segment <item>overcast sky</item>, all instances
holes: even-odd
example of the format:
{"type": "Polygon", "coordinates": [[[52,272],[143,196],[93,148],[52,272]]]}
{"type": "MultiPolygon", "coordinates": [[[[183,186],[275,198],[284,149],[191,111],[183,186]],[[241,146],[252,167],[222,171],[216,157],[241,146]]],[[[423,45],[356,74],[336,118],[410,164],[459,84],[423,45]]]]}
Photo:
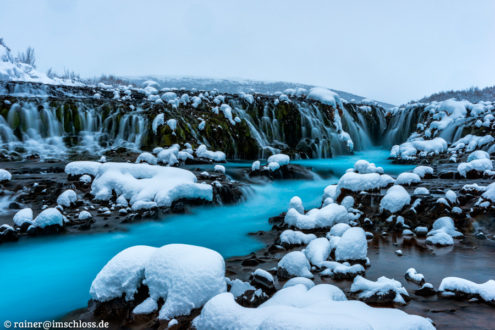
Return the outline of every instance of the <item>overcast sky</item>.
{"type": "Polygon", "coordinates": [[[55,0],[0,0],[0,35],[13,50],[25,49],[29,44],[35,48],[39,68],[45,70],[52,66],[57,72],[69,68],[88,78],[101,74],[134,75],[157,74],[299,82],[335,88],[395,104],[400,104],[441,90],[466,88],[474,85],[482,87],[495,84],[495,1],[430,1],[286,1],[253,0],[247,1],[189,1],[55,0]]]}

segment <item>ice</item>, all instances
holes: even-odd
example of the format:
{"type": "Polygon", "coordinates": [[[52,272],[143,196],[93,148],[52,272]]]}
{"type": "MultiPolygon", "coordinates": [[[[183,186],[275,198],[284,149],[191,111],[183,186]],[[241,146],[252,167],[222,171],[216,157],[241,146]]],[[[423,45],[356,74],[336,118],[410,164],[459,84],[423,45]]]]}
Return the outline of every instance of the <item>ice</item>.
{"type": "Polygon", "coordinates": [[[346,230],[338,242],[336,246],[335,253],[335,259],[338,261],[361,260],[365,260],[367,256],[367,242],[365,233],[363,229],[359,227],[354,227],[346,230]]]}
{"type": "Polygon", "coordinates": [[[285,244],[292,245],[296,245],[307,244],[311,241],[317,238],[314,234],[306,234],[300,231],[295,231],[288,229],[282,232],[280,236],[280,241],[285,244]]]}
{"type": "Polygon", "coordinates": [[[289,277],[302,277],[311,278],[314,276],[310,271],[310,265],[304,253],[300,251],[294,251],[290,252],[282,257],[278,264],[278,272],[280,278],[281,269],[283,274],[289,277]]]}
{"type": "Polygon", "coordinates": [[[33,218],[33,212],[31,208],[25,208],[20,210],[14,215],[13,220],[14,224],[19,227],[22,227],[24,223],[32,224],[33,218]]]}
{"type": "Polygon", "coordinates": [[[395,185],[388,189],[385,195],[382,199],[380,203],[380,208],[388,211],[392,213],[400,212],[405,206],[410,204],[411,198],[409,194],[401,185],[395,185]]]}

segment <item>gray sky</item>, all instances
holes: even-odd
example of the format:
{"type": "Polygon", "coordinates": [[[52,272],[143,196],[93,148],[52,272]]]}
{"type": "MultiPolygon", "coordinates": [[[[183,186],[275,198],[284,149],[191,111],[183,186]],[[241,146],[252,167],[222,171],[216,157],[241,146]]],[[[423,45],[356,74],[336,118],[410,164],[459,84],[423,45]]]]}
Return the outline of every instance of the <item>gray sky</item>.
{"type": "Polygon", "coordinates": [[[0,0],[0,35],[13,50],[21,50],[30,45],[35,48],[40,69],[45,70],[51,67],[60,72],[66,67],[88,77],[102,74],[133,75],[154,74],[289,81],[325,86],[396,104],[404,103],[441,90],[493,85],[495,81],[495,1],[431,1],[283,1],[228,1],[74,0],[0,0]]]}

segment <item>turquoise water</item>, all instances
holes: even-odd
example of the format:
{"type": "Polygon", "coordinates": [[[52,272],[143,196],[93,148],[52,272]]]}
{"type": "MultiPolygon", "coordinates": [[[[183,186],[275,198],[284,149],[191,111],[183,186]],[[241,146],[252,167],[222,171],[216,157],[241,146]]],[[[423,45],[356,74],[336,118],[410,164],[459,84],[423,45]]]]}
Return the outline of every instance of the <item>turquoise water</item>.
{"type": "MultiPolygon", "coordinates": [[[[128,225],[126,232],[93,234],[66,235],[24,239],[18,242],[0,245],[0,321],[6,320],[17,321],[28,320],[32,321],[53,319],[86,305],[89,298],[89,290],[92,280],[105,263],[118,252],[130,246],[137,245],[159,246],[170,243],[184,243],[204,246],[216,250],[225,257],[244,255],[262,247],[260,243],[246,233],[269,229],[268,218],[286,210],[290,198],[297,194],[302,198],[306,208],[315,207],[320,204],[323,189],[326,185],[336,182],[336,176],[327,175],[325,180],[303,181],[299,180],[274,182],[263,186],[253,186],[254,192],[245,202],[230,206],[202,207],[194,208],[190,214],[168,216],[162,221],[141,223],[128,225]]],[[[299,164],[312,167],[318,172],[333,173],[340,176],[359,159],[366,159],[384,167],[387,172],[393,174],[408,170],[412,166],[393,165],[386,159],[389,151],[373,150],[354,155],[337,157],[332,159],[294,161],[299,164]]],[[[232,163],[226,167],[241,165],[232,163]]]]}

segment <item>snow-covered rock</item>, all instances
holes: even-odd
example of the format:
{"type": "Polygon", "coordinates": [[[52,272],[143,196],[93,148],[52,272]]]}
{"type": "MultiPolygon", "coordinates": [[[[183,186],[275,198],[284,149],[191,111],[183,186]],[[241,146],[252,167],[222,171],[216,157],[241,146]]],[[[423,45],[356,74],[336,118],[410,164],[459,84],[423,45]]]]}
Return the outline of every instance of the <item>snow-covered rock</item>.
{"type": "Polygon", "coordinates": [[[421,179],[419,175],[415,173],[405,172],[403,173],[401,173],[397,178],[395,182],[395,184],[400,185],[406,185],[417,184],[421,182],[421,179]]]}
{"type": "Polygon", "coordinates": [[[475,172],[479,172],[483,173],[485,171],[490,171],[493,169],[493,165],[491,160],[489,159],[483,158],[481,159],[475,159],[471,161],[467,162],[461,163],[458,165],[457,169],[459,173],[462,177],[466,177],[468,173],[473,171],[475,172]]]}
{"type": "Polygon", "coordinates": [[[296,196],[295,196],[293,197],[292,197],[289,203],[289,209],[292,208],[296,210],[298,212],[302,214],[304,214],[304,208],[303,203],[300,197],[296,196]]]}
{"type": "Polygon", "coordinates": [[[417,174],[420,178],[423,178],[428,175],[433,175],[434,172],[432,167],[426,166],[417,166],[413,171],[413,173],[417,174]]]}
{"type": "Polygon", "coordinates": [[[330,244],[327,238],[321,237],[310,241],[310,242],[307,246],[304,251],[306,257],[311,264],[315,266],[320,267],[323,262],[327,260],[330,254],[330,244]]]}
{"type": "Polygon", "coordinates": [[[407,290],[403,287],[401,283],[395,280],[383,276],[377,279],[377,281],[371,281],[361,276],[357,276],[354,280],[350,290],[351,293],[355,294],[357,298],[366,302],[380,302],[385,303],[390,301],[402,305],[406,303],[404,298],[409,297],[407,290]]]}
{"type": "Polygon", "coordinates": [[[225,161],[226,157],[224,153],[220,151],[212,151],[208,150],[206,146],[203,144],[198,147],[195,152],[197,157],[209,159],[213,161],[221,162],[225,161]]]}
{"type": "Polygon", "coordinates": [[[357,264],[351,265],[347,262],[341,263],[334,261],[326,261],[321,264],[321,267],[326,268],[319,274],[322,276],[329,276],[337,280],[342,280],[344,279],[349,280],[354,278],[358,275],[363,275],[365,272],[365,268],[361,264],[357,264]]]}
{"type": "Polygon", "coordinates": [[[365,160],[358,160],[354,165],[354,171],[361,174],[374,173],[384,174],[384,171],[382,167],[376,167],[376,165],[365,160]]]}
{"type": "Polygon", "coordinates": [[[214,171],[220,173],[225,174],[226,170],[224,166],[222,165],[215,165],[214,167],[214,171]]]}
{"type": "Polygon", "coordinates": [[[8,171],[4,169],[0,169],[0,182],[5,181],[10,181],[12,177],[11,173],[8,171]]]}
{"type": "Polygon", "coordinates": [[[257,160],[253,162],[251,167],[251,171],[256,171],[260,170],[261,164],[259,160],[257,160]]]}
{"type": "Polygon", "coordinates": [[[308,290],[315,286],[314,282],[311,279],[303,277],[295,277],[290,279],[284,284],[283,288],[285,288],[301,284],[305,286],[308,290]]]}
{"type": "Polygon", "coordinates": [[[414,190],[413,195],[429,195],[430,193],[428,189],[424,187],[419,187],[414,190]]]}
{"type": "Polygon", "coordinates": [[[386,210],[392,213],[400,212],[405,206],[410,204],[411,198],[409,194],[401,185],[395,185],[388,189],[385,195],[382,199],[380,203],[380,207],[382,210],[386,210]]]}
{"type": "Polygon", "coordinates": [[[83,221],[87,220],[92,218],[92,216],[90,212],[86,211],[81,211],[78,216],[78,220],[83,221]]]}
{"type": "Polygon", "coordinates": [[[349,214],[344,206],[333,203],[319,209],[316,208],[309,211],[305,214],[301,214],[294,208],[289,209],[283,221],[289,226],[293,226],[299,229],[309,229],[329,227],[333,226],[336,223],[349,221],[349,214]]]}
{"type": "Polygon", "coordinates": [[[346,231],[351,228],[347,223],[339,223],[332,226],[331,229],[328,234],[331,236],[337,236],[341,237],[345,232],[346,231]]]}
{"type": "Polygon", "coordinates": [[[277,273],[280,278],[302,277],[311,278],[314,276],[313,275],[310,270],[310,265],[304,253],[300,251],[294,251],[287,254],[279,261],[277,273]]]}
{"type": "Polygon", "coordinates": [[[55,208],[48,208],[44,210],[34,219],[33,223],[33,227],[34,226],[41,228],[45,228],[45,227],[57,225],[58,226],[63,226],[64,222],[63,215],[55,208]]]}
{"type": "Polygon", "coordinates": [[[362,261],[366,260],[367,254],[367,242],[365,233],[363,229],[359,227],[354,227],[346,230],[338,242],[336,246],[335,253],[335,259],[338,261],[362,261]]]}
{"type": "Polygon", "coordinates": [[[290,161],[290,157],[288,155],[284,154],[275,154],[269,157],[268,156],[267,162],[268,164],[273,163],[277,163],[280,165],[278,166],[283,166],[288,165],[290,161]]]}
{"type": "Polygon", "coordinates": [[[416,269],[412,268],[410,268],[406,271],[405,276],[406,280],[413,282],[419,285],[421,285],[425,282],[424,275],[420,273],[417,272],[416,269]]]}
{"type": "Polygon", "coordinates": [[[314,234],[306,234],[300,231],[295,231],[288,229],[282,232],[280,236],[280,241],[282,244],[295,245],[307,244],[311,241],[317,238],[314,234]]]}
{"type": "Polygon", "coordinates": [[[450,296],[453,294],[457,296],[466,296],[469,298],[474,297],[479,298],[486,302],[491,304],[495,303],[495,280],[490,280],[484,283],[479,284],[462,278],[454,277],[447,277],[442,280],[438,290],[443,293],[442,295],[450,296]]]}
{"type": "Polygon", "coordinates": [[[143,283],[149,287],[149,297],[134,309],[135,314],[147,314],[155,311],[158,307],[157,301],[161,298],[165,301],[158,314],[158,319],[170,319],[176,316],[187,315],[194,309],[200,307],[211,298],[218,294],[226,291],[225,266],[223,258],[216,252],[202,247],[180,244],[171,244],[158,248],[143,246],[135,246],[122,251],[109,261],[97,275],[91,286],[90,293],[94,300],[104,302],[125,295],[126,300],[133,300],[136,292],[143,283]]]}
{"type": "Polygon", "coordinates": [[[65,207],[69,207],[74,204],[77,200],[77,195],[74,190],[70,189],[69,189],[67,190],[66,190],[58,196],[57,200],[57,204],[62,206],[65,207]]]}
{"type": "Polygon", "coordinates": [[[147,163],[151,165],[156,165],[157,163],[157,158],[151,153],[147,152],[143,152],[137,157],[136,162],[137,163],[147,163]]]}
{"type": "Polygon", "coordinates": [[[32,224],[33,218],[33,212],[31,208],[25,208],[20,210],[14,215],[13,220],[14,224],[19,227],[22,227],[25,223],[30,224],[32,224]]]}

